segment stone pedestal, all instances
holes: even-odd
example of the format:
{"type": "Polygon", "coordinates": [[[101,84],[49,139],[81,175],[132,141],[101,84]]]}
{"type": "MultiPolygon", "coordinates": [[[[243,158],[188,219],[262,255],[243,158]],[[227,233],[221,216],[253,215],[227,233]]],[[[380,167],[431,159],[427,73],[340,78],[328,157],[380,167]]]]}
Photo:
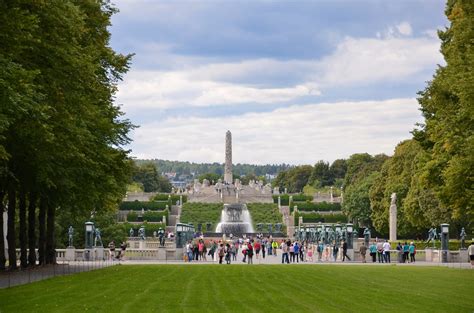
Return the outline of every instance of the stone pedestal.
{"type": "Polygon", "coordinates": [[[425,249],[425,258],[426,262],[434,262],[439,263],[441,260],[441,252],[440,250],[432,249],[425,249]]]}
{"type": "Polygon", "coordinates": [[[75,259],[75,248],[70,246],[66,248],[65,255],[65,260],[68,261],[74,261],[75,259]]]}
{"type": "Polygon", "coordinates": [[[157,254],[158,260],[162,261],[166,260],[166,248],[164,247],[160,247],[157,254]]]}
{"type": "Polygon", "coordinates": [[[139,243],[139,249],[142,250],[146,249],[146,242],[144,240],[140,240],[139,243]]]}
{"type": "Polygon", "coordinates": [[[469,255],[467,249],[462,249],[460,250],[459,251],[459,262],[463,263],[466,262],[470,262],[469,257],[469,255]]]}
{"type": "Polygon", "coordinates": [[[94,247],[94,254],[95,260],[103,260],[104,258],[104,248],[102,247],[94,247]]]}

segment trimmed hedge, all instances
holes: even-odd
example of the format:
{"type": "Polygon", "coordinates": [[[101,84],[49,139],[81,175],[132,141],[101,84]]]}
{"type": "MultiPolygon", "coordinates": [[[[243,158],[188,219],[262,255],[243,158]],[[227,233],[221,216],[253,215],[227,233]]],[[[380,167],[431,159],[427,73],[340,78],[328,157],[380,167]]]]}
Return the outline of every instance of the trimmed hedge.
{"type": "MultiPolygon", "coordinates": [[[[282,215],[279,211],[277,204],[257,203],[248,203],[247,207],[250,213],[253,225],[255,231],[257,231],[256,225],[259,223],[267,224],[268,223],[272,223],[274,226],[277,222],[283,224],[282,215]]],[[[285,233],[286,226],[282,224],[282,232],[285,233]]],[[[267,229],[267,226],[265,225],[264,229],[267,229]]]]}
{"type": "MultiPolygon", "coordinates": [[[[292,195],[293,202],[298,202],[313,201],[313,196],[306,195],[302,194],[298,194],[296,195],[292,195]]],[[[274,203],[278,204],[278,197],[280,196],[281,198],[281,205],[289,205],[289,199],[290,195],[288,194],[280,194],[282,195],[273,195],[273,199],[274,203]]]]}
{"type": "MultiPolygon", "coordinates": [[[[152,222],[162,222],[162,217],[165,216],[166,218],[167,224],[168,222],[169,211],[168,210],[164,210],[162,211],[145,211],[145,212],[142,217],[143,221],[152,222]]],[[[133,211],[127,214],[127,221],[132,222],[134,222],[138,221],[139,214],[133,211]]]]}
{"type": "Polygon", "coordinates": [[[299,212],[300,211],[341,211],[341,207],[340,203],[331,203],[325,202],[315,203],[307,201],[308,202],[293,202],[293,206],[290,209],[291,213],[293,211],[295,204],[297,207],[299,212]]]}
{"type": "MultiPolygon", "coordinates": [[[[170,194],[157,194],[151,198],[151,201],[168,201],[169,197],[170,194]]],[[[179,202],[181,195],[184,203],[188,202],[187,201],[187,195],[183,195],[171,194],[171,196],[170,198],[172,203],[175,204],[178,200],[179,202]]]]}
{"type": "Polygon", "coordinates": [[[180,222],[185,223],[192,223],[195,227],[196,231],[198,223],[202,223],[202,231],[208,231],[213,232],[219,222],[221,217],[221,213],[223,206],[221,203],[184,203],[183,206],[180,218],[180,222]],[[212,222],[211,229],[208,230],[205,223],[212,222]]]}
{"type": "Polygon", "coordinates": [[[334,214],[330,214],[308,213],[302,213],[298,212],[296,213],[295,214],[295,225],[298,225],[299,217],[303,215],[303,222],[306,223],[317,223],[321,222],[322,223],[347,223],[348,221],[348,217],[341,213],[334,214]]]}
{"type": "Polygon", "coordinates": [[[166,209],[166,205],[171,206],[171,202],[165,201],[140,201],[137,200],[133,201],[125,201],[120,204],[119,208],[120,210],[124,210],[141,211],[142,209],[147,210],[161,211],[166,209]]]}

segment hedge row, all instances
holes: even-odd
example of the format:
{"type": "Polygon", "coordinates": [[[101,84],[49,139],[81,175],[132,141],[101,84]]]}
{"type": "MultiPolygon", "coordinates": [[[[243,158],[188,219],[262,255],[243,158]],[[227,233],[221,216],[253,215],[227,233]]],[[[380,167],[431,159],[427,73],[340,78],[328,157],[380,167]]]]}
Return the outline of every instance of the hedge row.
{"type": "MultiPolygon", "coordinates": [[[[253,225],[255,231],[258,231],[256,226],[259,222],[265,224],[264,230],[268,229],[267,228],[266,224],[270,223],[274,225],[278,223],[283,223],[282,219],[282,215],[279,211],[277,204],[255,203],[251,203],[247,205],[247,207],[250,213],[253,225]]],[[[282,232],[285,233],[286,226],[282,226],[282,232]]],[[[272,228],[275,229],[275,226],[272,228]]]]}
{"type": "Polygon", "coordinates": [[[291,206],[290,210],[293,211],[295,205],[296,205],[299,211],[341,211],[341,207],[340,203],[331,203],[325,202],[315,203],[307,201],[308,202],[294,202],[292,208],[291,206]]]}
{"type": "Polygon", "coordinates": [[[142,209],[147,210],[161,211],[166,209],[166,205],[170,206],[172,202],[164,201],[140,201],[137,200],[133,201],[125,201],[120,204],[119,208],[120,210],[124,210],[141,211],[142,209]]]}
{"type": "Polygon", "coordinates": [[[318,222],[325,223],[347,223],[348,221],[348,217],[341,213],[333,214],[324,214],[312,213],[302,213],[299,212],[295,213],[295,225],[298,225],[300,215],[301,216],[303,217],[303,222],[306,223],[320,223],[318,222]]]}
{"type": "MultiPolygon", "coordinates": [[[[313,196],[310,196],[302,194],[297,194],[299,195],[292,195],[293,202],[298,202],[313,201],[313,196]]],[[[282,194],[280,195],[273,195],[273,199],[274,203],[278,204],[278,197],[282,198],[281,199],[281,205],[289,205],[289,199],[290,195],[288,194],[282,194]]]]}
{"type": "Polygon", "coordinates": [[[200,222],[202,225],[202,230],[205,231],[213,232],[220,220],[223,205],[219,203],[184,203],[182,209],[180,218],[180,222],[185,223],[192,223],[197,231],[197,226],[200,222]],[[206,223],[212,223],[211,228],[207,229],[206,223]]]}
{"type": "Polygon", "coordinates": [[[183,195],[171,194],[171,198],[170,195],[170,194],[157,194],[151,198],[151,201],[168,201],[169,198],[174,205],[176,202],[180,200],[180,197],[182,197],[183,203],[186,203],[187,201],[187,195],[183,195]]]}
{"type": "MultiPolygon", "coordinates": [[[[154,222],[162,222],[162,217],[165,216],[166,218],[167,224],[168,222],[169,211],[168,210],[164,210],[162,211],[147,211],[143,214],[142,219],[143,221],[154,222]]],[[[135,212],[131,212],[127,214],[127,221],[131,222],[135,222],[139,220],[139,216],[141,216],[141,214],[135,212]]]]}

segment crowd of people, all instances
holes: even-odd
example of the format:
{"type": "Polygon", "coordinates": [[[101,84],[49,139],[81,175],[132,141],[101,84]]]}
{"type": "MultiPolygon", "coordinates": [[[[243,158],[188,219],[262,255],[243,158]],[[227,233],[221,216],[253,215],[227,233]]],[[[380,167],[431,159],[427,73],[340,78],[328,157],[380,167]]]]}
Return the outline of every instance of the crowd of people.
{"type": "Polygon", "coordinates": [[[198,238],[188,241],[185,247],[184,260],[188,262],[197,261],[217,261],[221,264],[225,263],[230,264],[239,260],[245,263],[252,264],[254,259],[276,257],[281,253],[281,263],[320,262],[325,262],[341,260],[343,262],[352,259],[347,255],[348,247],[347,242],[343,241],[338,244],[311,243],[306,241],[290,240],[291,239],[277,240],[270,237],[266,238],[259,238],[253,239],[239,238],[228,240],[212,240],[205,242],[203,238],[198,238]]]}

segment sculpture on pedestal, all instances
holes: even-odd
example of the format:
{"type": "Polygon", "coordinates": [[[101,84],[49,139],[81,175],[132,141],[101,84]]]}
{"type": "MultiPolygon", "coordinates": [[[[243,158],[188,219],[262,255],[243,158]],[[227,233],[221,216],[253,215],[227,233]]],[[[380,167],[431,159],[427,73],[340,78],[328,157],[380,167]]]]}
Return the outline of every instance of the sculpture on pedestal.
{"type": "Polygon", "coordinates": [[[73,246],[73,240],[74,230],[72,226],[70,226],[68,230],[68,242],[69,242],[68,246],[71,247],[73,246]]]}
{"type": "Polygon", "coordinates": [[[433,241],[433,248],[435,248],[435,240],[438,239],[438,234],[436,230],[436,228],[432,227],[434,228],[430,228],[430,230],[428,232],[428,238],[426,242],[426,243],[430,243],[428,242],[433,241]]]}
{"type": "Polygon", "coordinates": [[[462,227],[460,235],[461,247],[461,249],[465,249],[465,240],[466,234],[465,229],[466,228],[462,227]]]}
{"type": "Polygon", "coordinates": [[[95,228],[95,235],[94,246],[99,247],[103,247],[103,245],[101,237],[101,232],[99,228],[95,228]]]}
{"type": "Polygon", "coordinates": [[[371,232],[369,227],[366,227],[363,234],[364,235],[364,239],[365,245],[367,248],[369,245],[370,240],[371,236],[371,232]]]}

